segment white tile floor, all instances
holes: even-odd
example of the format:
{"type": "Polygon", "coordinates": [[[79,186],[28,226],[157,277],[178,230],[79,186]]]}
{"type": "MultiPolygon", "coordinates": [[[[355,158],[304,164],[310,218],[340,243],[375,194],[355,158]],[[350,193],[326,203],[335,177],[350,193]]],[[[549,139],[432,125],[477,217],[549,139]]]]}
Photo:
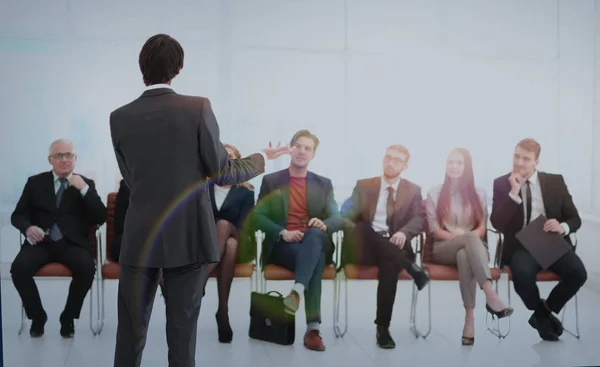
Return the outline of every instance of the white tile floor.
{"type": "MultiPolygon", "coordinates": [[[[600,319],[596,315],[600,301],[600,294],[588,289],[581,290],[579,295],[582,339],[578,340],[566,334],[556,343],[543,342],[526,322],[530,314],[518,298],[512,297],[516,311],[512,318],[512,331],[506,339],[500,341],[486,331],[483,296],[479,294],[475,346],[465,347],[460,345],[463,318],[458,285],[454,282],[434,282],[432,290],[433,300],[433,328],[429,338],[416,340],[408,330],[408,322],[411,284],[407,282],[400,282],[391,331],[398,345],[395,350],[380,350],[375,344],[374,323],[376,281],[351,281],[350,286],[350,323],[348,332],[343,339],[335,339],[332,329],[332,283],[325,281],[323,305],[324,314],[323,337],[328,348],[325,354],[304,350],[302,343],[304,312],[298,312],[296,343],[292,346],[280,346],[248,339],[249,282],[244,279],[234,280],[230,305],[230,316],[235,335],[232,344],[220,344],[217,340],[214,313],[217,301],[214,280],[209,284],[200,317],[197,348],[197,366],[248,366],[249,361],[254,366],[330,366],[342,364],[349,366],[439,366],[503,366],[511,364],[515,366],[579,366],[600,365],[600,319]]],[[[50,318],[43,339],[30,339],[27,328],[21,336],[17,335],[20,322],[20,300],[10,280],[2,280],[2,293],[4,366],[57,366],[80,367],[111,366],[115,340],[116,320],[116,281],[106,281],[106,325],[101,335],[94,337],[88,327],[89,305],[87,300],[82,318],[77,324],[75,339],[63,340],[59,335],[58,316],[62,308],[68,282],[64,280],[38,280],[45,306],[50,318]]],[[[166,350],[164,332],[164,309],[162,298],[157,298],[142,366],[166,366],[166,350]]],[[[268,282],[268,288],[286,292],[291,287],[291,282],[268,282]]],[[[545,284],[541,288],[546,295],[552,284],[545,284]]],[[[421,312],[420,322],[424,322],[425,313],[421,312]]],[[[501,290],[506,291],[506,284],[501,282],[501,290]]],[[[422,303],[419,310],[427,310],[422,303]]]]}

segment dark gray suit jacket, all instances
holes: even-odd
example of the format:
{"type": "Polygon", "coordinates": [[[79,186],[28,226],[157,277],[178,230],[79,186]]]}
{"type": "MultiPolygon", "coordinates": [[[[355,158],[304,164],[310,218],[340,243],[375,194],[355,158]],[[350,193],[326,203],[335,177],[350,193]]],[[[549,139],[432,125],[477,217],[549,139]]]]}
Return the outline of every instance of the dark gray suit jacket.
{"type": "Polygon", "coordinates": [[[240,160],[230,159],[220,140],[219,128],[208,98],[179,95],[169,88],[146,90],[138,99],[112,112],[110,116],[111,136],[119,168],[126,183],[131,190],[129,207],[126,215],[120,259],[121,264],[152,268],[170,268],[201,263],[219,262],[216,228],[207,183],[209,178],[220,178],[219,182],[224,185],[244,182],[264,172],[265,161],[261,154],[255,154],[240,160]]]}
{"type": "MultiPolygon", "coordinates": [[[[388,231],[392,234],[398,231],[405,233],[407,243],[422,232],[425,224],[422,203],[422,190],[419,186],[406,179],[401,179],[397,190],[394,206],[395,207],[392,226],[388,231]]],[[[352,196],[346,204],[342,214],[353,222],[365,222],[372,226],[374,218],[381,188],[381,176],[367,179],[358,180],[354,188],[352,196]]],[[[406,246],[406,248],[412,252],[412,246],[406,246]]]]}

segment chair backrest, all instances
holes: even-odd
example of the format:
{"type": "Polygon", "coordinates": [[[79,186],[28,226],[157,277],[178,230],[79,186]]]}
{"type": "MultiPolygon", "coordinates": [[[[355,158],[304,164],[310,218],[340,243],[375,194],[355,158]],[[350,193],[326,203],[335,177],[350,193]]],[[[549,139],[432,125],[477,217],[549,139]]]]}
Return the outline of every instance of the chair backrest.
{"type": "Polygon", "coordinates": [[[117,192],[113,192],[108,194],[107,199],[107,209],[106,232],[106,257],[108,260],[115,261],[111,257],[111,247],[114,236],[114,220],[116,200],[117,192]]]}

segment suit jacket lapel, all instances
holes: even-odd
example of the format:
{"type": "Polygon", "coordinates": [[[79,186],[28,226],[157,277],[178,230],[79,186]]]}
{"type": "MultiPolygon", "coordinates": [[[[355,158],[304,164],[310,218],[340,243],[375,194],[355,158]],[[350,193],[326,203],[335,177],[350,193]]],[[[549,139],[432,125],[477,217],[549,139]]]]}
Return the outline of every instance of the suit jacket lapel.
{"type": "Polygon", "coordinates": [[[48,172],[47,179],[44,180],[44,184],[43,189],[45,194],[43,196],[48,198],[48,206],[54,213],[57,209],[56,202],[56,194],[55,189],[54,176],[52,172],[48,172]]]}
{"type": "MultiPolygon", "coordinates": [[[[548,205],[550,197],[551,194],[548,186],[548,182],[546,174],[543,172],[539,172],[538,170],[538,179],[540,187],[542,194],[543,202],[546,215],[549,219],[550,216],[549,211],[549,205],[548,205]]],[[[531,218],[532,222],[535,218],[531,218]]]]}
{"type": "Polygon", "coordinates": [[[366,205],[368,209],[368,213],[369,223],[373,222],[375,214],[380,192],[381,188],[381,177],[377,177],[372,179],[369,185],[367,192],[366,205]]]}
{"type": "Polygon", "coordinates": [[[228,193],[223,202],[219,211],[224,209],[227,208],[228,205],[230,205],[230,201],[234,200],[236,195],[238,194],[237,186],[236,185],[232,185],[228,193]]]}
{"type": "Polygon", "coordinates": [[[408,181],[401,179],[396,193],[394,207],[394,213],[398,212],[402,208],[407,208],[411,199],[410,195],[411,193],[408,186],[408,181]]]}

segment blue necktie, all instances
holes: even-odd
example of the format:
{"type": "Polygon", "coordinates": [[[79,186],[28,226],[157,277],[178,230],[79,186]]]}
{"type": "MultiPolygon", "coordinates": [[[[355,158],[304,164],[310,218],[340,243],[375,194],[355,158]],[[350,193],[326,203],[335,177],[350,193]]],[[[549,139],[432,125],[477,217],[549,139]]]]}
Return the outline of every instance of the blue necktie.
{"type": "MultiPolygon", "coordinates": [[[[67,178],[59,178],[60,186],[56,194],[56,206],[58,210],[62,199],[62,197],[66,189],[67,178]]],[[[49,234],[51,240],[55,242],[61,240],[63,236],[61,231],[56,221],[51,228],[49,234]]]]}

